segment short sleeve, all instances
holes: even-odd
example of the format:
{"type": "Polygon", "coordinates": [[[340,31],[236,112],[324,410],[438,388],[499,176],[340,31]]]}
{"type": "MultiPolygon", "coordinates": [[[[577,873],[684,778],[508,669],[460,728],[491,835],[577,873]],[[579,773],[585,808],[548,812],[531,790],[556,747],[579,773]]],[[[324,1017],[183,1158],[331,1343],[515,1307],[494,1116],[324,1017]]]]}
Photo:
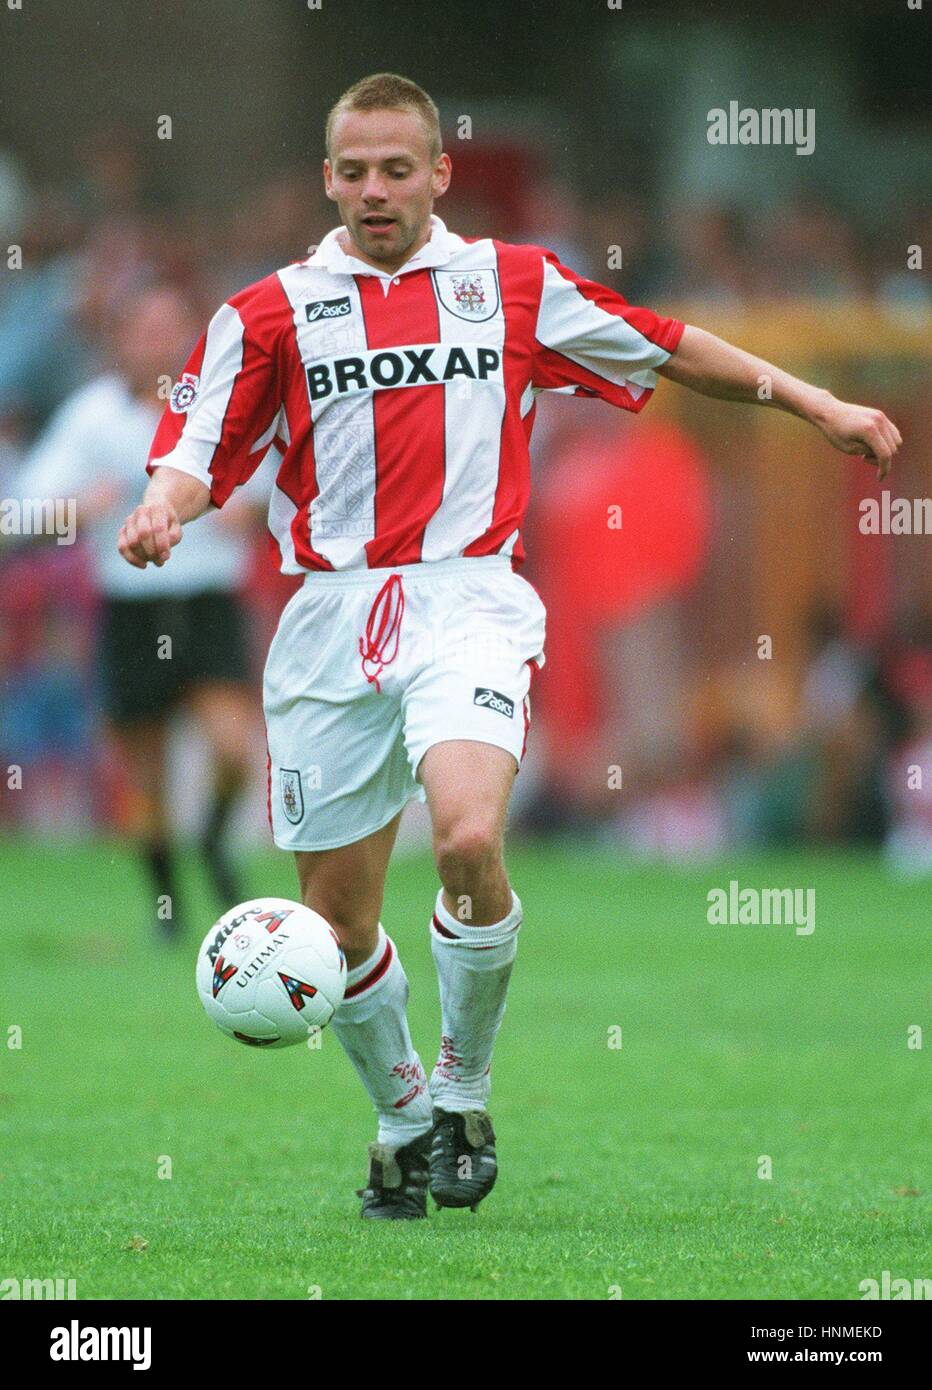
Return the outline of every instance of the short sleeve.
{"type": "Polygon", "coordinates": [[[679,343],[685,325],[678,320],[660,316],[649,309],[632,306],[616,291],[578,276],[561,263],[552,252],[542,251],[542,281],[536,328],[536,340],[531,383],[535,388],[599,397],[614,405],[637,412],[645,405],[656,384],[656,370],[666,362],[679,343]]]}
{"type": "Polygon", "coordinates": [[[154,438],[146,467],[150,475],[156,466],[169,466],[194,476],[210,488],[212,504],[220,508],[236,488],[247,481],[257,469],[269,447],[282,403],[275,356],[257,343],[247,329],[238,309],[230,302],[220,307],[191,355],[173,389],[154,438]]]}

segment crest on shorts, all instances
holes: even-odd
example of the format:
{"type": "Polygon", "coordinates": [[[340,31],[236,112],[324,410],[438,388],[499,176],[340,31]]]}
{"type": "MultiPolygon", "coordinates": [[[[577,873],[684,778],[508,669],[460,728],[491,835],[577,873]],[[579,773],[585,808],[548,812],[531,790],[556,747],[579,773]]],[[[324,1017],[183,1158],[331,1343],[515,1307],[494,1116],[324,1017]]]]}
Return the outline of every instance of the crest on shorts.
{"type": "Polygon", "coordinates": [[[296,770],[280,768],[280,777],[281,797],[284,813],[288,821],[293,824],[298,824],[303,818],[305,810],[302,785],[300,773],[296,770]]]}
{"type": "Polygon", "coordinates": [[[438,296],[444,308],[459,318],[474,322],[480,322],[490,319],[497,313],[499,305],[499,291],[497,274],[492,268],[460,272],[444,271],[434,271],[434,278],[438,296]]]}
{"type": "Polygon", "coordinates": [[[191,373],[183,373],[180,379],[172,389],[169,400],[170,409],[175,413],[182,414],[187,412],[196,400],[199,384],[199,376],[191,373]]]}

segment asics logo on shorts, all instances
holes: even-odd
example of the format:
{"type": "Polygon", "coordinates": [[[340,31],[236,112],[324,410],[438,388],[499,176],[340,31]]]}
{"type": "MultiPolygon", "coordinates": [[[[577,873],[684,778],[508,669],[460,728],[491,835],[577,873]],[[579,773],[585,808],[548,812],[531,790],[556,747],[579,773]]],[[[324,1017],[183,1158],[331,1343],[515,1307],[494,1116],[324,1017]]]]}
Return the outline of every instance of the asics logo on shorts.
{"type": "Polygon", "coordinates": [[[489,688],[476,688],[473,703],[480,706],[485,706],[503,714],[510,718],[514,716],[514,703],[503,695],[489,688]]]}
{"type": "Polygon", "coordinates": [[[448,383],[460,379],[503,382],[502,357],[500,349],[472,344],[457,346],[435,344],[383,350],[369,350],[350,355],[318,360],[305,368],[310,399],[314,404],[333,396],[341,396],[371,390],[448,383]]]}

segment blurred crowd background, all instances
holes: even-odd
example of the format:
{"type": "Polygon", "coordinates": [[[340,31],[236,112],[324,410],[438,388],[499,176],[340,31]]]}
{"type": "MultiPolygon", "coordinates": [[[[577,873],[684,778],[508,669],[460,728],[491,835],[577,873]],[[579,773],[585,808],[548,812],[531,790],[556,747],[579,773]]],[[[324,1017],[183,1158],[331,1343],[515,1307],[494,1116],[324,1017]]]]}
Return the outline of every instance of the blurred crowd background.
{"type": "MultiPolygon", "coordinates": [[[[269,0],[261,11],[227,4],[132,6],[120,3],[5,15],[0,160],[0,498],[17,497],[17,479],[56,412],[75,390],[116,364],[119,323],[147,288],[170,285],[200,327],[231,292],[306,254],[338,220],[320,184],[323,114],[342,89],[367,71],[398,70],[427,86],[442,110],[454,184],[436,211],[454,232],[548,245],[569,266],[639,302],[711,329],[844,397],[883,407],[907,441],[886,491],[911,500],[930,496],[930,285],[920,257],[932,253],[922,162],[928,157],[929,95],[921,59],[929,17],[894,4],[732,7],[688,3],[519,7],[410,4],[388,18],[362,2],[312,7],[269,0]],[[815,109],[816,152],[708,144],[706,113],[730,103],[815,109]]],[[[932,573],[929,534],[867,535],[860,503],[881,493],[870,467],[834,454],[815,432],[779,413],[711,402],[664,383],[638,420],[595,402],[559,397],[539,401],[526,572],[549,606],[548,665],[534,683],[531,750],[518,781],[513,820],[527,828],[586,833],[645,856],[713,855],[738,844],[880,843],[903,871],[932,872],[932,573]]],[[[61,835],[119,831],[132,820],[128,782],[100,715],[93,655],[98,598],[81,534],[73,547],[0,535],[0,767],[22,766],[23,788],[0,793],[0,827],[61,835]]],[[[243,840],[267,840],[259,673],[276,617],[293,587],[274,572],[258,514],[241,583],[254,624],[256,780],[237,814],[243,840]]],[[[206,774],[197,732],[181,708],[172,747],[172,797],[178,835],[194,824],[206,774]]],[[[183,366],[169,341],[149,345],[169,377],[183,366]]]]}

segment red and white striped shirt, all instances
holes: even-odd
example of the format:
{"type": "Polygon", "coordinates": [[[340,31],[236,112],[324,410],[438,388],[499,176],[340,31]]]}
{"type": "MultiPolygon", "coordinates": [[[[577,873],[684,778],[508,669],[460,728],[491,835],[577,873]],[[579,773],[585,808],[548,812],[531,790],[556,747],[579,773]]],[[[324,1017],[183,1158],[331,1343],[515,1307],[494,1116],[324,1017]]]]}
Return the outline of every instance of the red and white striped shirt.
{"type": "Polygon", "coordinates": [[[537,393],[545,389],[599,397],[616,406],[638,412],[652,395],[655,374],[680,341],[683,323],[628,304],[617,292],[576,276],[543,247],[458,237],[434,215],[430,240],[395,275],[384,273],[344,252],[332,230],[313,254],[240,291],[219,309],[192,354],[159,424],[146,468],[169,465],[205,482],[217,507],[250,477],[270,450],[279,459],[269,510],[269,527],[284,573],[397,565],[499,553],[524,560],[521,531],[530,489],[529,445],[537,393]]]}

